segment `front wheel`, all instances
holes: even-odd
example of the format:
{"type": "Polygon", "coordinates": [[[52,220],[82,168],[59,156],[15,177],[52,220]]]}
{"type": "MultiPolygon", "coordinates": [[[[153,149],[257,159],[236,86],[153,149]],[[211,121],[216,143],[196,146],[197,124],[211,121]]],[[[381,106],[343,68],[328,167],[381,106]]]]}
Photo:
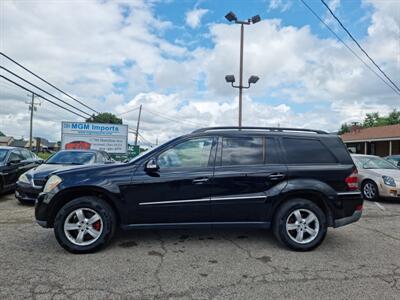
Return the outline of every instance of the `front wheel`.
{"type": "Polygon", "coordinates": [[[69,202],[60,209],[56,216],[54,224],[54,232],[57,240],[62,247],[68,251],[74,253],[90,253],[98,250],[110,241],[114,233],[116,225],[116,218],[113,210],[104,200],[94,197],[80,197],[69,202]]]}
{"type": "Polygon", "coordinates": [[[367,180],[363,182],[362,187],[362,192],[364,199],[371,201],[377,201],[379,197],[379,193],[377,185],[373,181],[369,180],[367,180]]]}
{"type": "Polygon", "coordinates": [[[323,240],[327,231],[327,222],[325,214],[319,207],[310,200],[302,199],[292,199],[280,206],[274,218],[273,230],[275,235],[278,240],[291,249],[299,251],[307,251],[316,248],[323,240]]]}

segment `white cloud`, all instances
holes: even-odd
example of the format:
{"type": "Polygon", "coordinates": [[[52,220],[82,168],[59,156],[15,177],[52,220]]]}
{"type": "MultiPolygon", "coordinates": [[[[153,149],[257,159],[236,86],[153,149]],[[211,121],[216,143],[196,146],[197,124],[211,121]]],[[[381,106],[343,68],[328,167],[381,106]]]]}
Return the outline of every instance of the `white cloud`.
{"type": "Polygon", "coordinates": [[[197,28],[200,25],[202,17],[209,11],[206,9],[194,8],[196,9],[191,10],[186,13],[186,23],[189,27],[193,28],[197,28]]]}
{"type": "Polygon", "coordinates": [[[268,8],[269,11],[274,10],[281,10],[279,11],[284,12],[286,11],[291,7],[292,3],[290,0],[270,0],[268,7],[268,8]]]}
{"type": "MultiPolygon", "coordinates": [[[[184,46],[167,41],[160,33],[175,26],[168,21],[158,20],[151,7],[141,1],[127,1],[125,15],[121,15],[121,5],[117,2],[77,2],[72,6],[63,1],[45,5],[36,1],[16,2],[2,2],[2,38],[1,49],[44,77],[100,111],[111,111],[119,114],[143,104],[141,129],[144,137],[154,143],[158,136],[159,142],[202,126],[219,125],[235,125],[237,121],[237,90],[230,87],[224,80],[225,74],[238,74],[238,26],[216,23],[209,26],[209,36],[213,44],[211,48],[198,48],[190,50],[184,46]],[[116,91],[118,85],[125,85],[126,98],[116,91]],[[202,87],[198,87],[200,78],[202,87]]],[[[384,113],[400,105],[399,97],[379,80],[336,40],[319,38],[307,27],[284,26],[280,20],[267,19],[245,29],[245,81],[252,74],[260,76],[260,81],[245,92],[243,118],[244,125],[296,126],[336,131],[342,121],[360,121],[366,112],[378,111],[384,113]]],[[[399,15],[400,2],[365,0],[366,5],[372,5],[372,15],[368,33],[360,42],[393,79],[399,83],[400,66],[399,15]]],[[[29,116],[26,93],[0,80],[0,130],[16,137],[29,135],[29,116]]],[[[34,134],[54,140],[60,139],[60,120],[79,120],[79,118],[44,102],[34,116],[34,134]]],[[[135,127],[138,110],[123,115],[124,122],[135,127]]],[[[28,74],[18,71],[24,77],[44,86],[28,74]]],[[[1,65],[17,70],[13,65],[2,59],[1,65]]]]}

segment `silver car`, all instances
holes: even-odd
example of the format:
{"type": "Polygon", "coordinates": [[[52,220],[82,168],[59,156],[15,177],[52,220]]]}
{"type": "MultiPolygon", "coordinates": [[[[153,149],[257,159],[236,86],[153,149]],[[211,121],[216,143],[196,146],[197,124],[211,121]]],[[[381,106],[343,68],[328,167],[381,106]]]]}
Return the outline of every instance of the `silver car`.
{"type": "Polygon", "coordinates": [[[384,159],[380,157],[371,155],[361,155],[353,154],[352,157],[357,167],[359,173],[358,177],[359,187],[365,199],[375,201],[381,197],[390,198],[400,198],[400,170],[395,166],[384,159]]]}

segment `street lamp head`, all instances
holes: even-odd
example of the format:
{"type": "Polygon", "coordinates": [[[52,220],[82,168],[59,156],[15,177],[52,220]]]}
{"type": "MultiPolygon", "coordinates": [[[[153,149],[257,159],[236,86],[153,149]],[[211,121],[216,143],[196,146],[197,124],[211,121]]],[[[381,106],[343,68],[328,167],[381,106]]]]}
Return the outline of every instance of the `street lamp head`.
{"type": "Polygon", "coordinates": [[[261,21],[261,19],[259,15],[256,15],[251,18],[251,22],[254,24],[260,21],[261,21]]]}
{"type": "Polygon", "coordinates": [[[251,84],[255,84],[259,79],[259,77],[254,75],[253,75],[248,79],[248,83],[251,84]]]}
{"type": "Polygon", "coordinates": [[[237,17],[236,16],[233,12],[229,12],[225,17],[229,22],[236,21],[237,21],[237,17]]]}
{"type": "Polygon", "coordinates": [[[235,76],[233,75],[227,75],[226,74],[225,79],[227,83],[232,83],[232,85],[235,81],[235,76]]]}

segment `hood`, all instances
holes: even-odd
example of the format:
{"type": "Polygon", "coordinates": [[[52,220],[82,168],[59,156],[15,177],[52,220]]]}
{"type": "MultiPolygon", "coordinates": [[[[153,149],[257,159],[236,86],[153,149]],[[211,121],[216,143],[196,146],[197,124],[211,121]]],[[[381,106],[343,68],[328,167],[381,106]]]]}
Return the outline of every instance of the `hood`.
{"type": "Polygon", "coordinates": [[[58,175],[79,175],[93,172],[94,171],[111,170],[122,166],[126,166],[127,164],[126,163],[122,163],[116,162],[117,163],[107,164],[98,164],[78,165],[74,165],[73,168],[66,168],[60,169],[53,171],[58,175]]]}
{"type": "Polygon", "coordinates": [[[377,176],[389,176],[394,178],[395,179],[400,181],[400,169],[364,169],[364,171],[366,171],[369,173],[371,173],[377,176]]]}
{"type": "Polygon", "coordinates": [[[52,173],[56,171],[67,170],[82,167],[82,165],[74,165],[66,164],[68,165],[58,164],[46,164],[44,163],[30,170],[26,173],[27,176],[35,179],[45,179],[52,173]]]}

